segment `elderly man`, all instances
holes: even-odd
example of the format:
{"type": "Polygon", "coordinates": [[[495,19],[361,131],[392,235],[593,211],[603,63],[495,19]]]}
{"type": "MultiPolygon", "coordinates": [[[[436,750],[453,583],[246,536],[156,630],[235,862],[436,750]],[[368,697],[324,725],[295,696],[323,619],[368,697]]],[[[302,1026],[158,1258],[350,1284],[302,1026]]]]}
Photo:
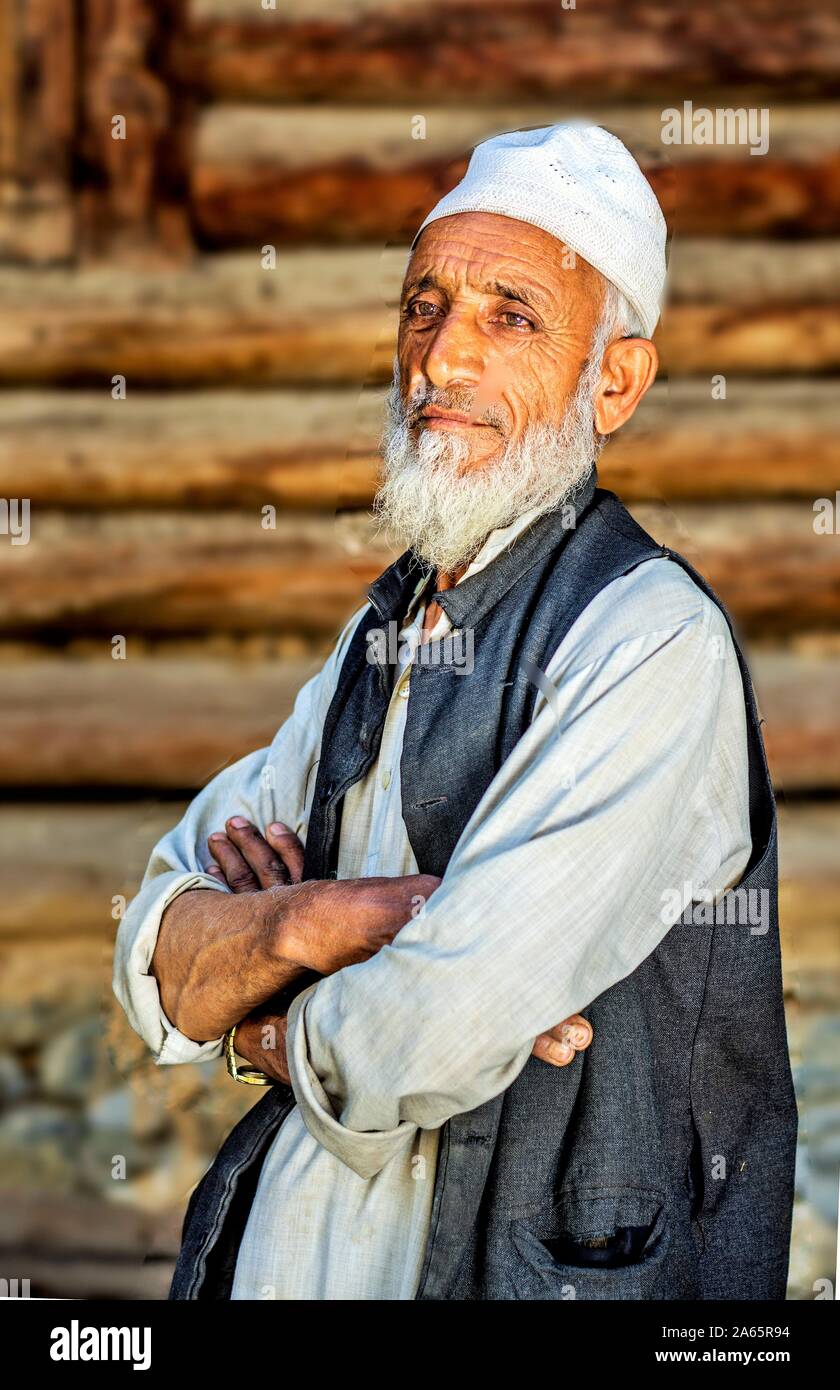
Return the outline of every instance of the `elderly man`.
{"type": "Polygon", "coordinates": [[[777,924],[775,811],[749,676],[718,600],[685,561],[647,537],[614,495],[595,487],[598,448],[631,417],[656,376],[655,330],[665,275],[665,223],[653,192],[627,149],[606,130],[578,123],[503,135],[477,147],[463,181],[430,212],[414,241],[405,278],[378,514],[406,550],[376,581],[273,743],[218,775],[154,852],[143,886],[119,930],[114,989],[162,1064],[225,1056],[234,1078],[271,1087],[234,1130],[190,1201],[172,1297],[192,1299],[680,1299],[785,1297],[796,1120],[782,1006],[777,924]]]}

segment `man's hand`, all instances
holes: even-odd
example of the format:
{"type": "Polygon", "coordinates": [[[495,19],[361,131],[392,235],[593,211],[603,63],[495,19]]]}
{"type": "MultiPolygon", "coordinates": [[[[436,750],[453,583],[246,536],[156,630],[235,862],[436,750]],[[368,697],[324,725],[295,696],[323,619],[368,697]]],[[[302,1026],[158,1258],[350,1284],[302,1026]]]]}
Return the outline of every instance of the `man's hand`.
{"type": "MultiPolygon", "coordinates": [[[[402,926],[417,915],[441,881],[435,875],[414,875],[318,881],[318,900],[313,899],[310,911],[284,926],[283,956],[324,976],[368,959],[393,940],[402,926]]],[[[206,871],[240,894],[258,893],[301,884],[304,849],[293,830],[277,822],[268,827],[265,837],[241,815],[228,820],[225,831],[210,835],[207,846],[216,863],[206,871]]]]}
{"type": "Polygon", "coordinates": [[[291,1083],[286,1052],[287,1017],[262,1010],[256,1010],[238,1025],[234,1038],[235,1050],[248,1064],[264,1072],[274,1080],[289,1086],[291,1083]]]}
{"type": "Polygon", "coordinates": [[[536,1038],[532,1051],[532,1055],[555,1066],[566,1066],[573,1060],[577,1052],[586,1050],[592,1041],[593,1031],[588,1021],[577,1013],[536,1038]]]}
{"type": "Polygon", "coordinates": [[[215,862],[206,872],[224,882],[236,893],[255,892],[275,886],[301,882],[304,858],[304,848],[298,836],[285,825],[274,823],[268,827],[265,837],[243,817],[235,816],[227,822],[227,833],[217,832],[209,837],[208,848],[215,862]]]}
{"type": "MultiPolygon", "coordinates": [[[[304,858],[304,848],[298,836],[287,825],[277,822],[268,827],[264,836],[243,817],[233,817],[226,825],[227,833],[216,832],[208,839],[208,848],[216,863],[207,872],[225,883],[236,893],[256,892],[276,884],[300,883],[304,858]]],[[[280,1039],[280,1025],[286,1022],[275,1015],[253,1014],[240,1025],[236,1034],[236,1050],[253,1065],[288,1083],[285,1053],[285,1025],[280,1039]],[[274,1051],[265,1045],[274,1041],[275,1033],[278,1040],[274,1051]]],[[[535,1057],[557,1067],[566,1066],[592,1042],[593,1031],[587,1020],[577,1013],[536,1038],[532,1052],[535,1057]]],[[[355,960],[370,957],[397,934],[383,917],[383,931],[374,935],[368,927],[364,955],[347,958],[348,943],[334,942],[332,953],[327,945],[325,958],[330,968],[318,968],[321,974],[330,974],[355,960]]],[[[393,883],[397,880],[371,880],[370,885],[393,883]]]]}
{"type": "Polygon", "coordinates": [[[150,969],[158,984],[162,1009],[172,1024],[195,1042],[215,1039],[254,1010],[265,1005],[283,988],[310,972],[329,974],[375,955],[420,910],[441,881],[431,874],[358,879],[289,881],[295,869],[295,838],[284,846],[292,871],[253,828],[238,816],[228,823],[228,833],[212,837],[211,852],[230,874],[234,894],[215,893],[205,888],[190,889],[174,898],[163,913],[150,969]]]}

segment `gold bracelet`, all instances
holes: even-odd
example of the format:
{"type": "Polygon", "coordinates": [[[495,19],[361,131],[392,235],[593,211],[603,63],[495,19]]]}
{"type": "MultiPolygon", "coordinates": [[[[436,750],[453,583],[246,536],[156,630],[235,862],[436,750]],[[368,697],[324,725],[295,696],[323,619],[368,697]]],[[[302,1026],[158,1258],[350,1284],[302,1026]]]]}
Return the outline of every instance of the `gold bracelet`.
{"type": "Polygon", "coordinates": [[[264,1086],[274,1085],[273,1079],[263,1072],[250,1066],[240,1067],[237,1063],[234,1048],[234,1038],[238,1024],[227,1030],[224,1036],[223,1044],[228,1073],[235,1081],[245,1084],[264,1086]]]}

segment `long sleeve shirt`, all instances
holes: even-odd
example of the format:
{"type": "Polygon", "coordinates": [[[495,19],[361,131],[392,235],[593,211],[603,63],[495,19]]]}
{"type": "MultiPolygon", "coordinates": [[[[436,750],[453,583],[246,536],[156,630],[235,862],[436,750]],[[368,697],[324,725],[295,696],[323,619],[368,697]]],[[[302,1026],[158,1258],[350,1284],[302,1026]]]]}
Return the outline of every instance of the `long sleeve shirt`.
{"type": "MultiPolygon", "coordinates": [[[[608,586],[579,617],[546,667],[550,699],[538,692],[531,725],[478,803],[454,851],[441,884],[420,913],[376,957],[317,982],[290,1009],[287,1048],[296,1102],[267,1154],[239,1253],[233,1298],[402,1299],[414,1297],[428,1231],[440,1125],[503,1091],[523,1068],[537,1034],[582,1008],[651,954],[684,904],[703,891],[718,896],[740,878],[750,854],[746,725],[739,669],[726,623],[718,609],[674,562],[654,558],[608,586]]],[[[218,1056],[222,1042],[192,1043],[166,1020],[149,968],[162,912],[178,893],[194,886],[227,891],[207,874],[206,837],[237,812],[262,827],[279,818],[305,838],[323,722],[360,609],[346,626],[320,673],[305,685],[273,743],[220,774],[194,801],[181,822],[155,849],[142,886],[119,929],[114,984],[129,1018],[163,1064],[218,1056]]],[[[419,591],[403,627],[404,652],[389,704],[378,759],[346,796],[339,849],[338,877],[417,872],[400,811],[400,753],[415,650],[425,610],[419,591]]],[[[481,570],[529,522],[529,516],[491,535],[467,573],[481,570]]],[[[444,635],[448,622],[442,614],[433,636],[444,635]]]]}

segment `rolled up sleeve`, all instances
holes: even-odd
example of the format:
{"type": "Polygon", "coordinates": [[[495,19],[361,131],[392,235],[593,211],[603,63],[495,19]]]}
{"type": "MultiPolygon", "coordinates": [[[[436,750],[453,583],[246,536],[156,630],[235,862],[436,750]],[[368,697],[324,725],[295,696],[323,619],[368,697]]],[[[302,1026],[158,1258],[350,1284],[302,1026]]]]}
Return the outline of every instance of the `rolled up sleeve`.
{"type": "MultiPolygon", "coordinates": [[[[191,803],[180,822],[154,848],[140,890],[130,904],[118,928],[114,952],[113,989],[133,1029],[141,1036],[160,1064],[203,1061],[221,1055],[222,1039],[197,1043],[185,1037],[168,1020],[161,1006],[158,984],[150,969],[164,912],[181,893],[195,889],[229,893],[228,887],[205,872],[212,862],[206,843],[211,832],[222,829],[230,815],[241,814],[262,826],[274,815],[269,800],[271,779],[264,777],[270,749],[261,749],[221,772],[191,803]]],[[[281,758],[290,739],[278,737],[281,758]]],[[[288,749],[284,765],[288,771],[288,749]]]]}
{"type": "Polygon", "coordinates": [[[222,1049],[222,1039],[198,1043],[181,1034],[167,1018],[161,1007],[157,981],[151,973],[151,964],[163,915],[167,907],[184,891],[201,888],[225,892],[225,887],[206,874],[185,871],[162,873],[146,883],[133,901],[117,935],[114,963],[113,988],[131,1026],[143,1039],[160,1064],[199,1062],[218,1057],[222,1049]]]}
{"type": "Polygon", "coordinates": [[[313,786],[324,720],[349,640],[364,609],[359,609],[346,625],[321,670],[300,688],[291,714],[268,747],[253,752],[220,773],[193,800],[179,823],[155,846],[140,889],[119,925],[115,944],[113,989],[133,1028],[142,1037],[160,1064],[203,1061],[221,1054],[222,1039],[195,1043],[174,1028],[161,1008],[158,985],[150,969],[165,908],[183,892],[199,888],[226,893],[231,890],[205,872],[212,862],[207,846],[208,837],[234,815],[242,815],[262,830],[277,819],[289,825],[305,843],[309,790],[313,786]]]}
{"type": "Polygon", "coordinates": [[[410,1142],[416,1130],[416,1124],[404,1121],[389,1131],[372,1131],[364,1133],[349,1130],[340,1122],[332,1103],[309,1059],[309,1046],[306,1031],[306,1005],[319,985],[314,984],[297,996],[289,1009],[287,1037],[287,1056],[294,1093],[310,1133],[322,1146],[364,1178],[373,1177],[406,1144],[410,1142]]]}

